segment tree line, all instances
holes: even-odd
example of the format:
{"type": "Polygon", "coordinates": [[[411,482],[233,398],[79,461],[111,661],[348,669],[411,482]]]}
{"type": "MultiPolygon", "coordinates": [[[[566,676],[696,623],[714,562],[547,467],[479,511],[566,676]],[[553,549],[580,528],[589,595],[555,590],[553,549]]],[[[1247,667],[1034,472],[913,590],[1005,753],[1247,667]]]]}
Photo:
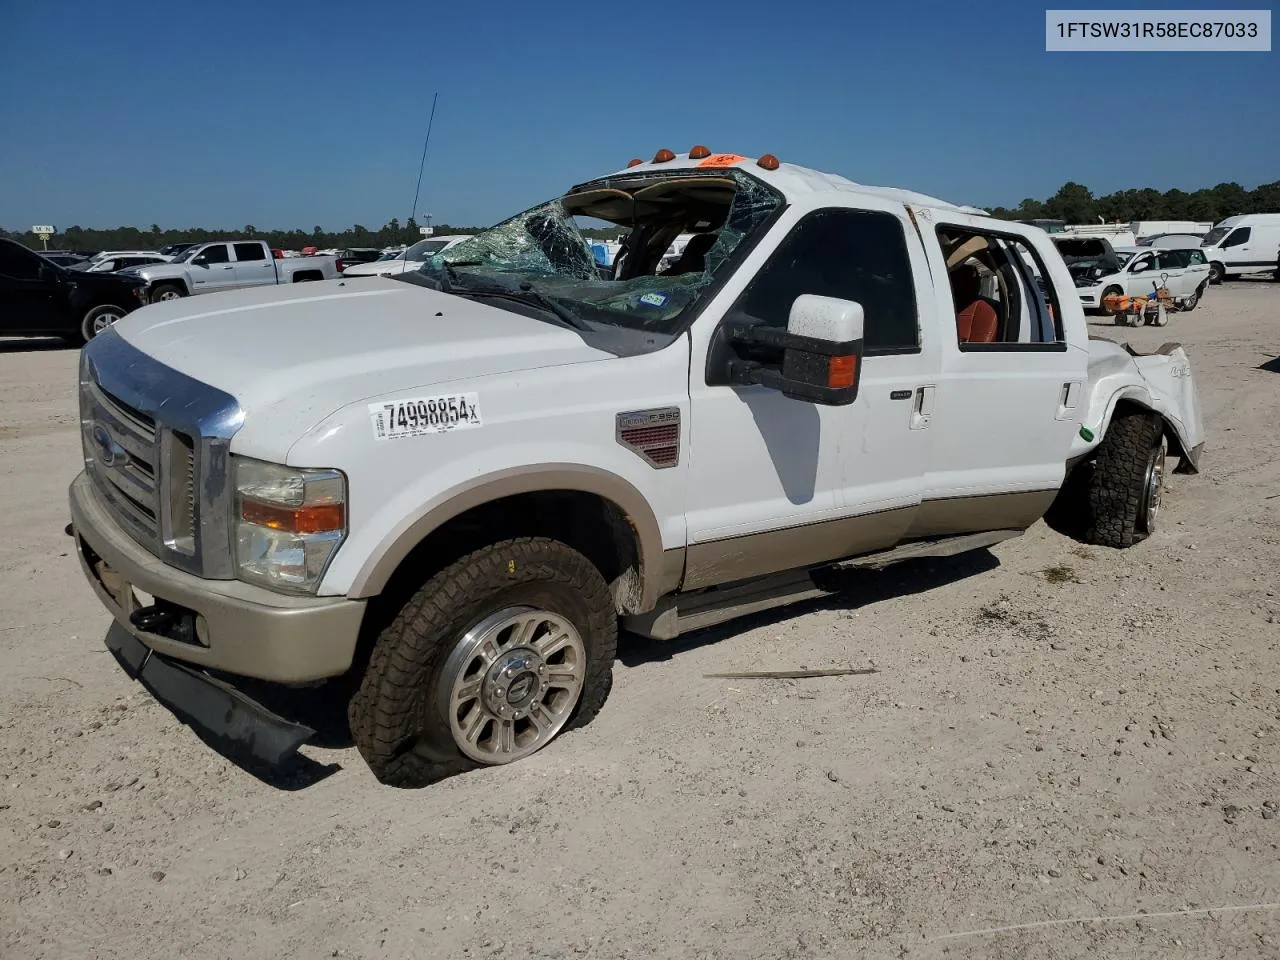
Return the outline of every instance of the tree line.
{"type": "Polygon", "coordinates": [[[1229,182],[1188,193],[1177,189],[1161,192],[1152,188],[1128,189],[1097,197],[1084,185],[1069,180],[1048,200],[1025,199],[1015,208],[996,207],[990,212],[996,217],[1013,220],[1061,219],[1074,224],[1095,223],[1101,218],[1108,222],[1179,220],[1216,223],[1228,217],[1243,214],[1280,212],[1280,181],[1263,184],[1247,191],[1239,183],[1229,182]]]}
{"type": "MultiPolygon", "coordinates": [[[[302,230],[263,230],[251,224],[229,230],[194,227],[182,229],[163,229],[155,223],[146,229],[130,227],[99,229],[72,226],[61,230],[48,240],[48,249],[79,251],[122,250],[156,250],[173,243],[237,239],[264,240],[272,248],[298,250],[308,246],[343,249],[356,247],[373,248],[412,244],[423,238],[416,221],[411,217],[403,224],[394,218],[380,229],[371,229],[358,223],[342,231],[327,231],[317,224],[310,232],[302,230]]],[[[42,241],[32,233],[0,230],[0,236],[17,241],[35,250],[42,249],[42,241]]],[[[477,233],[487,227],[435,224],[434,236],[477,233]]],[[[621,231],[618,227],[583,229],[585,235],[594,239],[612,239],[621,231]]]]}
{"type": "MultiPolygon", "coordinates": [[[[1239,214],[1280,212],[1280,180],[1246,190],[1239,183],[1229,182],[1188,193],[1175,189],[1163,192],[1150,188],[1122,190],[1096,198],[1085,185],[1069,181],[1045,201],[1026,198],[1015,208],[995,207],[991,215],[1008,220],[1061,219],[1069,223],[1096,223],[1100,217],[1107,221],[1182,220],[1215,222],[1239,214]]],[[[49,248],[88,251],[115,249],[157,249],[171,243],[243,238],[262,239],[274,248],[299,250],[309,245],[322,248],[383,247],[414,243],[421,238],[418,224],[412,217],[402,224],[395,218],[376,231],[358,223],[342,231],[327,231],[318,225],[311,230],[262,230],[250,224],[234,230],[200,228],[164,229],[154,223],[147,229],[132,227],[97,229],[71,226],[49,238],[49,248]]],[[[0,235],[40,250],[42,242],[32,233],[0,230],[0,235]]],[[[435,235],[473,234],[485,227],[436,224],[435,235]]],[[[591,239],[611,239],[623,231],[617,226],[582,230],[591,239]]]]}

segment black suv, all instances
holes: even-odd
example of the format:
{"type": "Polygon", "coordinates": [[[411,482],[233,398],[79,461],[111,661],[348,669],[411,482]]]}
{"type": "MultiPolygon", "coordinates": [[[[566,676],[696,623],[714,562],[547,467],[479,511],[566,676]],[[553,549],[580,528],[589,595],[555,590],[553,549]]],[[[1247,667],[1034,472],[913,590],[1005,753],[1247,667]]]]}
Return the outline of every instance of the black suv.
{"type": "Polygon", "coordinates": [[[146,285],[138,278],[106,273],[93,273],[71,270],[56,264],[17,242],[0,237],[0,336],[58,336],[78,345],[85,342],[143,303],[138,294],[146,285]]]}

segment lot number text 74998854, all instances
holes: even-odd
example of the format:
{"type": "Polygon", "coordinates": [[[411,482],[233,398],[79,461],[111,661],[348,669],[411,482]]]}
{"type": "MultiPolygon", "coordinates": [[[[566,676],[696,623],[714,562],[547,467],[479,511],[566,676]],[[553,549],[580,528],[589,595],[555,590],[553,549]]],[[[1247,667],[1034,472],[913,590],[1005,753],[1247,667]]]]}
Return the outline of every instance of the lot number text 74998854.
{"type": "Polygon", "coordinates": [[[375,439],[382,440],[424,435],[483,426],[477,393],[401,399],[369,404],[369,408],[375,439]]]}

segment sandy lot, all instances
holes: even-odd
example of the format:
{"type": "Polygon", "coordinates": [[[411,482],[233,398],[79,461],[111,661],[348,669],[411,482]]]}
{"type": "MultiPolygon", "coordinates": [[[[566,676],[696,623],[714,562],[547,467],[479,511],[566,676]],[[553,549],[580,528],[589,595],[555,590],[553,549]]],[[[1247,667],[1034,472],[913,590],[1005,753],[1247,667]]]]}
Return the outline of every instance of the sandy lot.
{"type": "Polygon", "coordinates": [[[1280,694],[1280,440],[1280,283],[1238,282],[1211,289],[1202,306],[1163,329],[1098,328],[1149,349],[1170,338],[1187,344],[1202,395],[1209,441],[1202,475],[1172,477],[1160,533],[1129,552],[1082,546],[1038,524],[1024,537],[972,556],[850,577],[848,593],[663,645],[625,643],[610,701],[597,721],[514,767],[480,771],[416,793],[381,787],[336,730],[327,747],[306,747],[311,766],[271,783],[216,754],[122,673],[101,642],[109,621],[83,580],[66,536],[65,488],[78,470],[74,350],[34,342],[0,341],[0,957],[19,958],[446,958],[661,957],[1239,958],[1280,956],[1280,694]],[[794,681],[706,679],[704,672],[871,664],[876,675],[794,681]],[[1051,923],[1141,913],[1144,919],[1051,923]]]}

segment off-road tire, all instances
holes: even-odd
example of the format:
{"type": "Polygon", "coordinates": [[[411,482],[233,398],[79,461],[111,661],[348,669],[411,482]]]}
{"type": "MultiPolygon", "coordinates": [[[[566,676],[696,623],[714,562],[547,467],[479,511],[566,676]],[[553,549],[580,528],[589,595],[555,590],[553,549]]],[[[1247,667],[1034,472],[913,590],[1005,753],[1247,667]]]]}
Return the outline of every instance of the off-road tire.
{"type": "Polygon", "coordinates": [[[520,537],[474,551],[434,575],[413,594],[377,638],[357,690],[348,705],[349,725],[360,753],[381,783],[403,787],[420,787],[482,765],[464,755],[453,741],[444,700],[439,694],[441,674],[452,650],[468,630],[494,612],[520,603],[537,606],[568,618],[579,632],[588,656],[580,700],[561,733],[585,725],[598,713],[610,693],[617,642],[617,617],[607,583],[597,569],[584,555],[557,540],[520,537]]]}
{"type": "Polygon", "coordinates": [[[1160,446],[1164,430],[1162,420],[1158,415],[1143,410],[1116,414],[1098,447],[1087,491],[1087,521],[1084,538],[1087,543],[1118,548],[1127,548],[1146,538],[1150,531],[1143,529],[1147,469],[1160,446]]]}
{"type": "Polygon", "coordinates": [[[151,291],[148,302],[153,304],[168,300],[175,299],[172,297],[166,297],[165,294],[169,294],[176,293],[179,298],[187,296],[186,292],[180,284],[166,283],[158,285],[151,291]]]}

